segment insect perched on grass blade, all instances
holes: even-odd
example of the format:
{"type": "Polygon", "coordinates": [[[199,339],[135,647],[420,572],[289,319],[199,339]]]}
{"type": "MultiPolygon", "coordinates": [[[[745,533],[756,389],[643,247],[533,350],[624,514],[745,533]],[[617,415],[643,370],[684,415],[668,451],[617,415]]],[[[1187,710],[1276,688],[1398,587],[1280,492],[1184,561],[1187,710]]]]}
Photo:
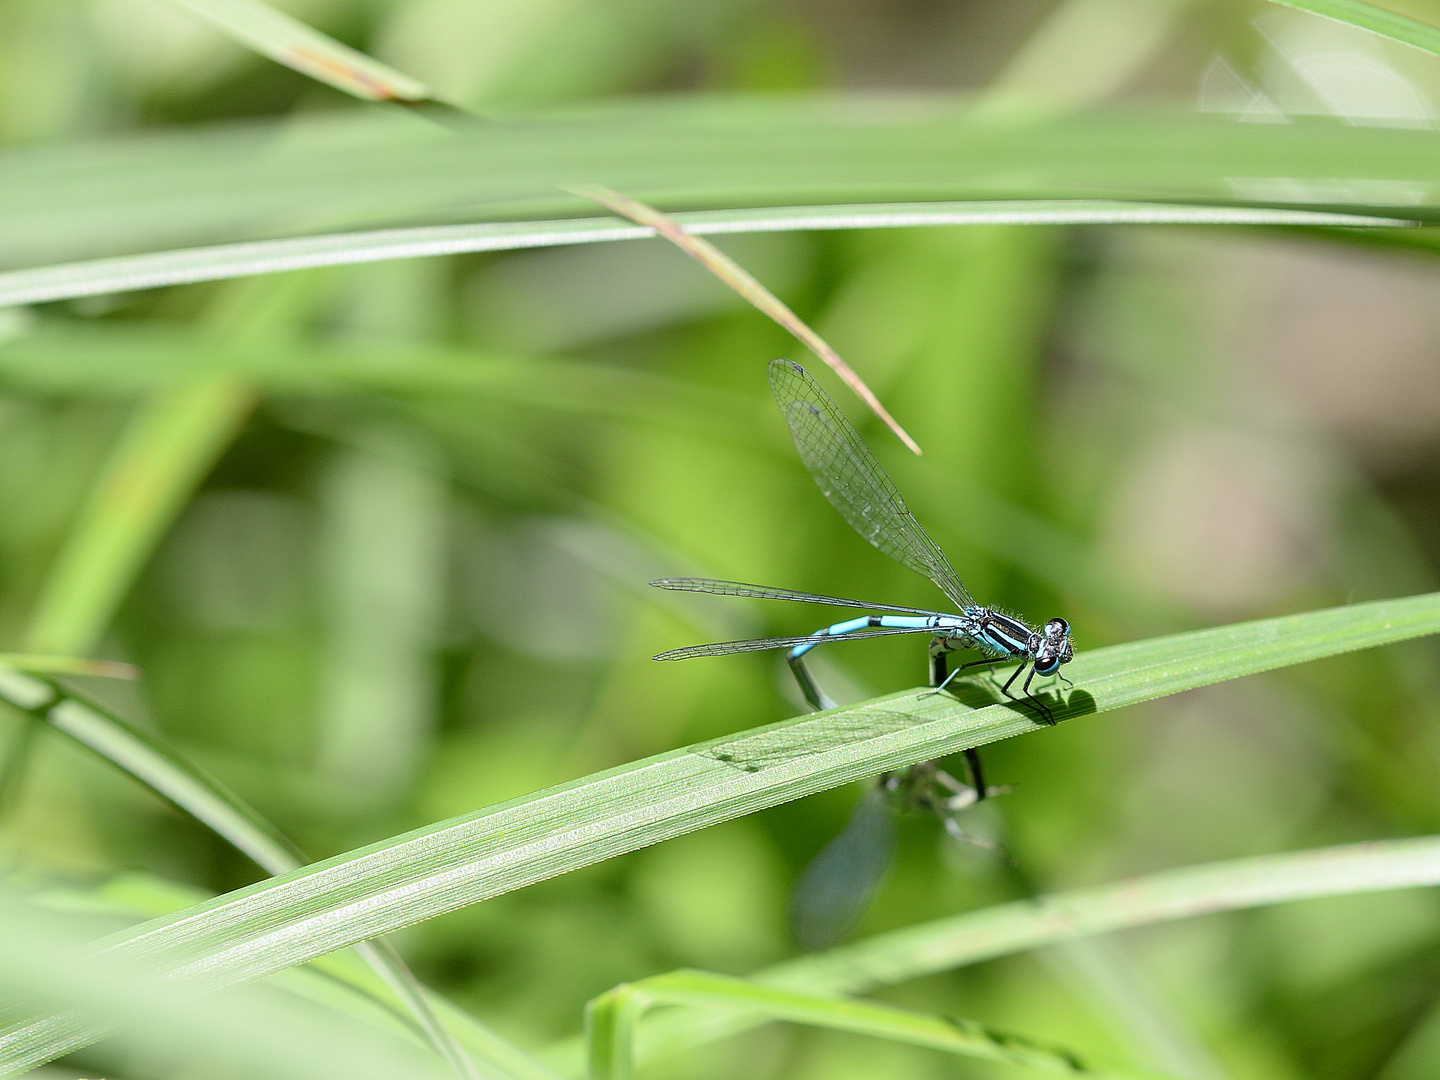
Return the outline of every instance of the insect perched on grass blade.
{"type": "MultiPolygon", "coordinates": [[[[799,364],[777,359],[769,364],[769,380],[801,458],[828,500],[860,535],[885,554],[931,580],[960,610],[946,613],[712,579],[670,578],[650,582],[663,589],[795,601],[881,612],[839,622],[805,636],[758,639],[691,646],[660,653],[657,661],[782,648],[805,698],[816,710],[835,707],[806,669],[803,657],[826,640],[929,633],[930,684],[938,693],[962,670],[1020,660],[1020,665],[1000,689],[1005,698],[1031,706],[1047,724],[1055,722],[1048,705],[1028,695],[1035,675],[1058,676],[1060,667],[1074,657],[1066,620],[1050,619],[1039,632],[1016,618],[976,604],[945,556],[908,509],[890,477],[828,395],[799,364]],[[968,647],[982,652],[986,658],[948,668],[948,653],[968,647]],[[1012,684],[1028,669],[1021,698],[1011,693],[1012,684]]],[[[965,750],[970,782],[965,785],[929,761],[886,775],[857,807],[847,827],[810,863],[796,884],[790,919],[798,942],[809,948],[823,947],[841,938],[858,920],[888,866],[894,838],[892,809],[921,809],[937,815],[955,839],[992,846],[964,832],[954,818],[958,812],[1004,789],[986,787],[977,751],[965,750]]]]}
{"type": "MultiPolygon", "coordinates": [[[[1009,700],[1023,701],[1009,690],[1022,672],[1029,671],[1021,689],[1026,701],[1048,724],[1055,721],[1047,704],[1029,696],[1033,677],[1057,675],[1061,666],[1074,658],[1069,625],[1063,618],[1050,619],[1039,632],[1017,618],[976,603],[941,550],[908,509],[891,478],[829,396],[799,364],[777,358],[769,364],[769,381],[801,458],[828,500],[860,535],[885,554],[931,580],[959,609],[959,614],[881,604],[735,582],[695,578],[665,578],[650,583],[662,589],[797,601],[882,612],[839,622],[805,636],[758,639],[691,646],[657,654],[656,660],[674,660],[782,648],[806,698],[816,710],[834,707],[803,665],[804,654],[827,640],[930,633],[931,685],[941,690],[963,669],[1022,661],[1000,690],[1009,700]],[[962,664],[948,671],[947,653],[963,648],[979,649],[987,658],[962,664]]],[[[984,789],[977,776],[976,787],[983,799],[984,789]]]]}

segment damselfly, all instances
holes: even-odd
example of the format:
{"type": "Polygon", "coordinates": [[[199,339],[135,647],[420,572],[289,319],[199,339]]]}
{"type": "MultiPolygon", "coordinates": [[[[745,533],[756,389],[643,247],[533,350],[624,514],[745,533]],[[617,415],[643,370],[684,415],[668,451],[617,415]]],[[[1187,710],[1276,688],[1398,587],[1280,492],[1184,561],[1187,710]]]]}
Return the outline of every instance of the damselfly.
{"type": "MultiPolygon", "coordinates": [[[[1074,655],[1067,621],[1051,618],[1039,632],[1017,618],[976,604],[941,550],[907,508],[894,483],[825,391],[799,364],[776,359],[769,366],[769,381],[801,458],[828,500],[860,535],[885,554],[931,580],[959,609],[958,614],[895,606],[735,582],[692,578],[664,578],[650,584],[672,590],[789,600],[883,612],[839,622],[805,636],[758,639],[686,647],[659,654],[654,659],[671,660],[782,648],[805,698],[816,710],[835,707],[804,666],[803,656],[825,640],[930,633],[930,684],[938,693],[963,669],[1022,661],[1000,690],[1007,698],[1020,702],[1010,689],[1021,673],[1029,669],[1021,691],[1046,723],[1054,723],[1047,704],[1029,696],[1033,677],[1055,675],[1074,655]],[[948,653],[965,647],[980,650],[986,658],[948,668],[948,653]]],[[[960,829],[955,814],[1003,789],[987,787],[976,750],[965,750],[970,784],[962,783],[930,761],[884,775],[856,809],[845,829],[812,861],[798,880],[792,902],[792,926],[801,945],[817,949],[841,938],[858,920],[888,866],[895,836],[891,815],[895,809],[921,809],[938,815],[956,839],[984,843],[960,829]]]]}
{"type": "Polygon", "coordinates": [[[790,923],[796,942],[806,949],[822,949],[839,941],[858,923],[890,865],[895,845],[895,815],[918,811],[939,818],[952,838],[965,843],[996,850],[996,843],[961,828],[956,816],[986,796],[1008,791],[1004,788],[981,789],[958,781],[930,760],[899,771],[882,774],[854,809],[845,827],[809,862],[796,881],[790,903],[790,923]]]}
{"type": "MultiPolygon", "coordinates": [[[[880,551],[932,581],[959,609],[959,613],[946,613],[713,579],[665,578],[650,583],[663,589],[796,601],[885,612],[839,622],[805,636],[768,638],[690,646],[657,654],[656,660],[673,660],[782,648],[806,699],[816,710],[835,707],[806,670],[802,657],[824,641],[922,633],[930,634],[930,684],[939,691],[964,669],[1022,661],[1000,690],[1009,700],[1022,701],[1009,690],[1021,673],[1029,669],[1021,693],[1048,724],[1055,721],[1047,704],[1029,696],[1033,677],[1054,675],[1074,657],[1069,625],[1063,618],[1050,619],[1039,632],[1017,618],[975,603],[946,557],[910,511],[890,477],[830,397],[798,363],[777,359],[769,364],[769,382],[802,459],[823,493],[851,527],[880,551]],[[947,670],[949,652],[969,647],[987,656],[947,670]]],[[[980,799],[986,794],[976,757],[970,753],[974,785],[980,799]]]]}

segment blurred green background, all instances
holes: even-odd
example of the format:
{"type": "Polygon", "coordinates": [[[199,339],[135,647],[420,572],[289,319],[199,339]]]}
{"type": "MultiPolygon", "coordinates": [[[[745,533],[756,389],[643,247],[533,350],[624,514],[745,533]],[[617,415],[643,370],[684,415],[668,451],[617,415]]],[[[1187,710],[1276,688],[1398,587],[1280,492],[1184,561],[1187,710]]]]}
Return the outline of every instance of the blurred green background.
{"type": "MultiPolygon", "coordinates": [[[[20,340],[43,318],[122,334],[141,324],[248,342],[302,373],[288,393],[217,383],[218,447],[101,638],[48,644],[139,664],[143,681],[88,687],[216,773],[318,857],[685,743],[791,716],[804,708],[776,654],[653,664],[653,652],[708,639],[815,630],[826,613],[649,591],[650,577],[691,573],[929,607],[940,595],[852,535],[802,470],[764,383],[770,357],[812,358],[678,251],[650,241],[379,264],[0,311],[0,337],[20,340]],[[303,366],[352,347],[381,347],[396,363],[368,383],[309,388],[303,366]],[[502,395],[423,377],[425,362],[508,361],[523,390],[502,395]]],[[[1151,634],[1433,588],[1440,546],[1440,272],[1433,258],[1273,230],[989,227],[743,236],[719,243],[833,342],[927,451],[917,460],[873,422],[862,430],[977,598],[1038,621],[1063,613],[1083,649],[1151,634]]],[[[616,95],[823,91],[1006,93],[1044,85],[1075,102],[1160,99],[1253,122],[1319,112],[1355,122],[1433,128],[1440,103],[1440,61],[1292,11],[1243,3],[944,0],[530,0],[293,0],[280,6],[478,110],[560,105],[616,95]]],[[[1202,861],[1440,830],[1440,690],[1434,645],[1424,641],[1242,681],[1058,728],[986,751],[991,780],[1014,790],[964,821],[1000,841],[1009,859],[954,844],[932,818],[905,818],[896,862],[858,932],[870,933],[1041,891],[1202,861]]],[[[891,990],[892,1000],[992,1023],[1180,1076],[1408,1080],[1440,1075],[1440,898],[1413,890],[1222,915],[985,964],[891,990]]],[[[416,926],[395,939],[422,979],[528,1048],[575,1033],[584,1001],[617,983],[685,965],[741,974],[794,953],[785,922],[790,886],[862,795],[857,785],[739,820],[416,926]]],[[[197,123],[356,109],[347,98],[244,51],[156,0],[0,0],[0,142],[10,149],[197,123]]],[[[222,842],[60,738],[5,717],[0,832],[10,865],[84,890],[128,872],[211,892],[255,881],[257,870],[222,842]]],[[[47,643],[32,621],[49,572],[143,396],[116,372],[58,374],[0,356],[0,622],[8,648],[47,643]]],[[[856,1037],[772,1029],[653,1068],[655,1077],[1000,1077],[1006,1070],[856,1037]]],[[[853,700],[922,682],[925,649],[913,639],[833,646],[815,668],[833,695],[853,700]]]]}

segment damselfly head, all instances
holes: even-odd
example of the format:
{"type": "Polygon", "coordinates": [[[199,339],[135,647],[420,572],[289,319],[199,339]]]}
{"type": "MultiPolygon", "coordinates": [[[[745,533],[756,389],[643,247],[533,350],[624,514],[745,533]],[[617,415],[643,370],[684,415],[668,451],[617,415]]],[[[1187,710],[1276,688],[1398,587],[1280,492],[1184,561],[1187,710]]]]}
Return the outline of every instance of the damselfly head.
{"type": "Polygon", "coordinates": [[[1036,673],[1044,675],[1054,674],[1060,665],[1070,662],[1073,658],[1073,645],[1069,637],[1070,629],[1068,622],[1061,618],[1053,618],[1045,624],[1042,634],[1032,639],[1031,649],[1036,673]]]}

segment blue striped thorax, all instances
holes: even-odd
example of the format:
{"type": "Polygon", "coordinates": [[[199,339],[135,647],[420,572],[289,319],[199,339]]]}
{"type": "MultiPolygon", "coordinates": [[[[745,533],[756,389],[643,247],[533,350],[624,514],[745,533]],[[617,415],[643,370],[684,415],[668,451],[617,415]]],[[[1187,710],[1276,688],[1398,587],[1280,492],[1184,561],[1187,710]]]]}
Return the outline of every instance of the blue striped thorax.
{"type": "Polygon", "coordinates": [[[936,628],[957,646],[972,645],[994,654],[1032,660],[1037,674],[1050,675],[1073,658],[1073,646],[1069,638],[1069,624],[1063,619],[1050,619],[1040,633],[1019,619],[985,607],[977,606],[967,609],[963,617],[936,628]]]}

